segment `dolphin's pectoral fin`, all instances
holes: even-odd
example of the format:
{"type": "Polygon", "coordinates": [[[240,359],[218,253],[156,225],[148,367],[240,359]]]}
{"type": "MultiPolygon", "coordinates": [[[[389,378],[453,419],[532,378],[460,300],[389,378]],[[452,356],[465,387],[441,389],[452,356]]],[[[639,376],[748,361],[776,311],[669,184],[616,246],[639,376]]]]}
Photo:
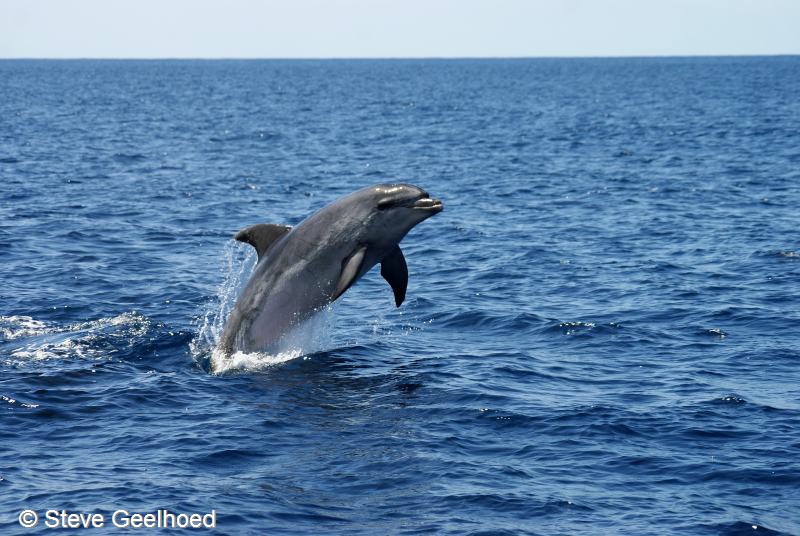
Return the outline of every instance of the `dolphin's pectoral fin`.
{"type": "Polygon", "coordinates": [[[255,224],[239,231],[234,238],[239,241],[251,244],[256,249],[259,261],[271,245],[291,230],[290,226],[275,224],[255,224]]]}
{"type": "Polygon", "coordinates": [[[403,303],[406,293],[408,281],[408,273],[406,261],[402,252],[399,246],[397,245],[381,260],[381,275],[391,285],[394,295],[397,308],[403,303]]]}
{"type": "Polygon", "coordinates": [[[346,259],[342,262],[342,270],[336,288],[332,297],[332,301],[336,300],[355,282],[359,275],[361,267],[363,263],[367,247],[363,246],[358,249],[346,259]]]}

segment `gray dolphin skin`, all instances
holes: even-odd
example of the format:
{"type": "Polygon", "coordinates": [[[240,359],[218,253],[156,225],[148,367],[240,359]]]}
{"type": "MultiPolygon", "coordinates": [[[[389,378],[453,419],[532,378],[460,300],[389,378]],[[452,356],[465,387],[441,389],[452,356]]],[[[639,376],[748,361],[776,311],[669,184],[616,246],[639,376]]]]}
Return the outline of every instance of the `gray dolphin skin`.
{"type": "Polygon", "coordinates": [[[442,202],[432,198],[421,188],[407,184],[378,184],[357,191],[337,200],[309,216],[295,227],[272,224],[258,224],[245,228],[235,235],[235,239],[253,245],[258,255],[258,262],[247,284],[239,296],[226,324],[215,351],[227,356],[237,351],[250,352],[265,350],[275,343],[292,327],[310,317],[318,310],[337,299],[374,265],[381,263],[381,274],[392,287],[397,308],[403,302],[407,288],[408,274],[405,258],[398,244],[412,228],[422,221],[443,210],[442,202]]]}

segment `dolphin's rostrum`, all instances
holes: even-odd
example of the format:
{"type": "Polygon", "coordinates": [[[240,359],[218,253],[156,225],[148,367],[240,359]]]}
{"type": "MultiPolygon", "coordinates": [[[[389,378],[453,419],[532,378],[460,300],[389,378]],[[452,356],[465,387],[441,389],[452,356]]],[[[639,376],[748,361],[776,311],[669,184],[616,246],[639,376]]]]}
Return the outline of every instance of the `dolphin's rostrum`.
{"type": "Polygon", "coordinates": [[[414,225],[443,210],[441,201],[430,198],[424,190],[410,184],[378,184],[357,191],[339,199],[311,215],[294,227],[272,224],[258,224],[245,228],[235,235],[235,239],[253,245],[258,255],[258,262],[247,284],[237,300],[215,350],[227,356],[237,351],[249,352],[265,350],[278,341],[288,330],[340,296],[377,263],[381,263],[381,274],[392,287],[396,305],[400,306],[405,297],[408,275],[405,258],[398,244],[414,225]]]}

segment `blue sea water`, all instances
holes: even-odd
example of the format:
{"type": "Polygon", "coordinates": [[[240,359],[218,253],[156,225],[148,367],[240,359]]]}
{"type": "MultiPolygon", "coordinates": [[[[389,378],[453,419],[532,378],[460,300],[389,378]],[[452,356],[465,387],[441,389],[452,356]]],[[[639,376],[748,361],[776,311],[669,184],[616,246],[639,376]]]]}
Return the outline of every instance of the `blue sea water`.
{"type": "Polygon", "coordinates": [[[800,534],[800,57],[719,58],[365,61],[0,61],[0,529],[5,535],[38,533],[18,524],[19,512],[32,508],[43,519],[47,509],[110,515],[116,510],[217,513],[217,534],[800,534]],[[374,269],[306,331],[296,359],[249,359],[213,375],[206,365],[215,334],[253,264],[253,252],[231,239],[236,230],[257,222],[296,223],[331,201],[362,186],[391,180],[418,184],[445,202],[445,211],[416,227],[402,243],[411,272],[407,302],[395,310],[391,290],[374,269]]]}

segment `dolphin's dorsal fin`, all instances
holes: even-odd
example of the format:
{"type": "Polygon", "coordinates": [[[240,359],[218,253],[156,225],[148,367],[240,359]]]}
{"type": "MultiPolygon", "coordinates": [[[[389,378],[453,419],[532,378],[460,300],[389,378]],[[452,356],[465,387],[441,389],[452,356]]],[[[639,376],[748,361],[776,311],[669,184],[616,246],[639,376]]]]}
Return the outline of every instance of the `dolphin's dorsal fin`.
{"type": "Polygon", "coordinates": [[[359,275],[364,259],[367,247],[363,246],[356,250],[346,259],[342,262],[342,270],[335,290],[332,297],[332,302],[337,299],[355,282],[359,275]]]}
{"type": "Polygon", "coordinates": [[[290,231],[291,227],[286,225],[272,224],[256,224],[243,229],[236,234],[234,238],[239,241],[251,244],[256,249],[259,261],[272,244],[290,231]]]}
{"type": "Polygon", "coordinates": [[[408,281],[408,273],[406,261],[402,252],[399,246],[397,245],[381,260],[381,275],[391,285],[394,295],[397,308],[403,303],[406,293],[408,281]]]}

